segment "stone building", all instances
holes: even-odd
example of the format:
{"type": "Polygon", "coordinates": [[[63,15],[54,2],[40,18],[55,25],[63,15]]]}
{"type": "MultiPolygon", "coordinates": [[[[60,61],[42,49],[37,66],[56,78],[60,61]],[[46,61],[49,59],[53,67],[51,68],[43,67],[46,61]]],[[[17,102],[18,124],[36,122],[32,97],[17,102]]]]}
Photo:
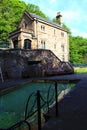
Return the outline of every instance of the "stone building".
{"type": "Polygon", "coordinates": [[[52,51],[56,56],[60,58],[60,60],[65,61],[69,61],[69,46],[68,37],[68,33],[62,26],[62,20],[61,22],[62,15],[58,11],[56,18],[58,23],[55,23],[51,21],[45,19],[39,16],[29,12],[25,11],[18,26],[17,30],[14,31],[10,33],[9,37],[10,43],[10,48],[16,48],[33,49],[47,49],[52,51]]]}

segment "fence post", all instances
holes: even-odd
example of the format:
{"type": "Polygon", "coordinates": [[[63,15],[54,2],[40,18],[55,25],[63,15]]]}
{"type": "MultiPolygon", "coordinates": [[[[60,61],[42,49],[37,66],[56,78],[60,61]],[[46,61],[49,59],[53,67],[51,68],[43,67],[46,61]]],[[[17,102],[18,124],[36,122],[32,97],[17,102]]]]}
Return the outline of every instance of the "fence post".
{"type": "Polygon", "coordinates": [[[40,91],[38,89],[37,94],[37,107],[38,119],[38,130],[41,130],[41,113],[40,100],[40,91]]]}
{"type": "Polygon", "coordinates": [[[2,82],[4,82],[3,76],[2,73],[1,66],[0,69],[0,73],[2,82]]]}
{"type": "Polygon", "coordinates": [[[59,114],[58,109],[58,103],[57,98],[58,100],[57,93],[57,82],[55,82],[55,99],[56,103],[55,107],[56,111],[56,116],[60,115],[59,114]]]}

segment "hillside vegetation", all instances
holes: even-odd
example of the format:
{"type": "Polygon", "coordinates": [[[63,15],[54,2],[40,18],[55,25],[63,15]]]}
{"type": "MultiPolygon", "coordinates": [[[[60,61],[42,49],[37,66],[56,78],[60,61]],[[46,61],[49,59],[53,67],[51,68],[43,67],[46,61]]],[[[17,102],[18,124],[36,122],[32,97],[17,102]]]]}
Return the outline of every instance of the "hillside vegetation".
{"type": "MultiPolygon", "coordinates": [[[[49,19],[51,19],[43,13],[40,9],[40,7],[31,3],[27,4],[24,2],[20,0],[0,0],[0,43],[1,45],[2,41],[8,42],[9,41],[8,39],[9,33],[17,28],[19,21],[20,21],[23,14],[24,10],[26,10],[30,12],[34,13],[44,18],[49,19]]],[[[70,55],[70,62],[74,64],[86,64],[87,62],[87,38],[79,37],[81,36],[75,36],[77,37],[72,36],[72,33],[68,26],[67,26],[64,24],[63,23],[63,27],[68,30],[69,34],[69,39],[70,55]]],[[[56,22],[55,18],[53,18],[53,21],[56,22]]]]}

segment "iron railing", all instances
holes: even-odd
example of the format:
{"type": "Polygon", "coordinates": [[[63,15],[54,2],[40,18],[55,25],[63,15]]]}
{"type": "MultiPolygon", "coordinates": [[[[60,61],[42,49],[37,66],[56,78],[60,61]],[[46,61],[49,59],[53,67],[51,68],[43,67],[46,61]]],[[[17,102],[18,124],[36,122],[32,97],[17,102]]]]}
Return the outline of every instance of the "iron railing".
{"type": "MultiPolygon", "coordinates": [[[[25,124],[26,125],[28,130],[31,130],[31,123],[29,119],[37,113],[37,118],[38,130],[41,130],[42,122],[41,118],[42,112],[42,108],[43,110],[43,114],[49,113],[50,109],[50,108],[54,106],[55,108],[55,116],[58,116],[59,115],[58,104],[58,93],[59,95],[58,88],[58,84],[55,80],[55,82],[51,82],[51,85],[50,85],[48,90],[47,93],[46,97],[44,98],[42,94],[40,94],[44,92],[39,90],[38,90],[35,92],[31,93],[27,99],[25,110],[25,112],[24,119],[20,121],[8,128],[0,128],[0,130],[17,130],[17,128],[23,128],[21,127],[25,124]],[[30,101],[32,97],[35,97],[33,102],[30,109],[30,101]],[[52,92],[51,90],[52,88],[52,92]],[[46,108],[47,106],[47,110],[46,108]]],[[[46,94],[46,91],[45,92],[46,94]]]]}

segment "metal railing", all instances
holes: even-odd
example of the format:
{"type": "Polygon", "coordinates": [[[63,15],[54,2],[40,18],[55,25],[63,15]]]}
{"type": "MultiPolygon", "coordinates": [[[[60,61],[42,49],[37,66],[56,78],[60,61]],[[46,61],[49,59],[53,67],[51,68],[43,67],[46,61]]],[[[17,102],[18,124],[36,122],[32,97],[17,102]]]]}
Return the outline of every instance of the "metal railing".
{"type": "Polygon", "coordinates": [[[41,112],[42,108],[43,108],[47,106],[47,110],[45,113],[46,115],[46,112],[50,113],[49,112],[50,108],[50,105],[54,104],[52,105],[55,106],[56,114],[55,116],[58,116],[59,115],[58,106],[58,87],[57,82],[55,82],[53,83],[54,87],[52,87],[52,85],[50,85],[47,93],[47,98],[43,99],[45,98],[43,97],[40,90],[36,90],[38,91],[34,93],[34,92],[30,94],[28,98],[27,99],[26,105],[25,112],[24,120],[22,120],[18,122],[12,126],[8,128],[2,129],[4,128],[0,128],[0,130],[14,130],[18,128],[19,128],[24,124],[26,125],[28,130],[31,130],[31,127],[29,119],[30,118],[36,113],[37,113],[38,125],[38,130],[41,130],[41,117],[42,113],[41,112]],[[35,98],[30,110],[28,109],[29,107],[30,101],[33,95],[34,97],[35,95],[35,98]],[[50,91],[51,89],[51,87],[54,88],[54,91],[51,92],[53,92],[52,94],[50,91]],[[54,96],[54,100],[52,102],[52,100],[54,96]],[[51,95],[50,97],[50,93],[51,93],[51,95]]]}

